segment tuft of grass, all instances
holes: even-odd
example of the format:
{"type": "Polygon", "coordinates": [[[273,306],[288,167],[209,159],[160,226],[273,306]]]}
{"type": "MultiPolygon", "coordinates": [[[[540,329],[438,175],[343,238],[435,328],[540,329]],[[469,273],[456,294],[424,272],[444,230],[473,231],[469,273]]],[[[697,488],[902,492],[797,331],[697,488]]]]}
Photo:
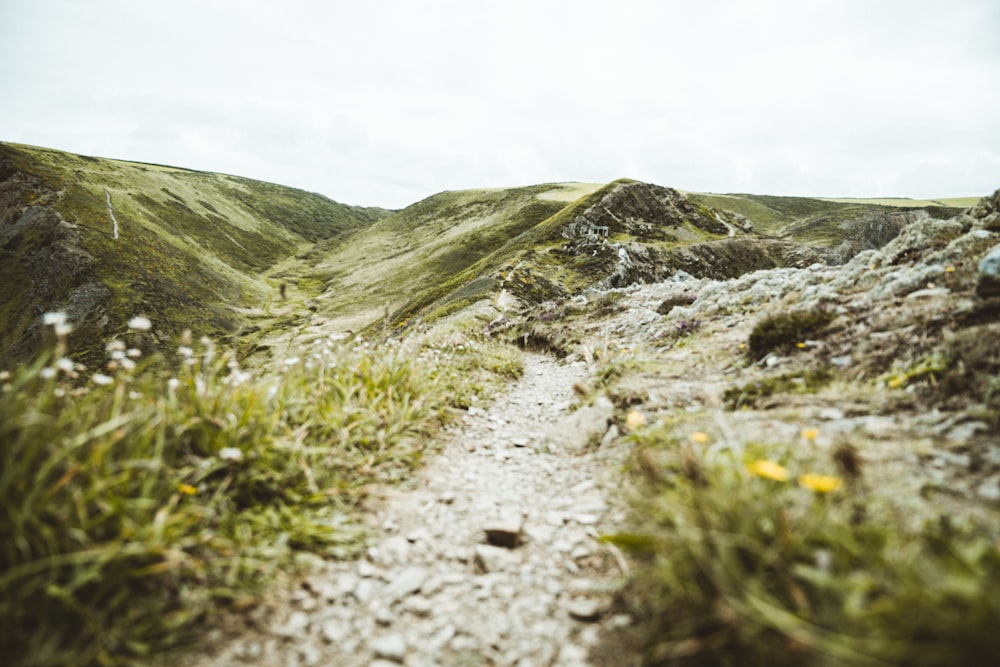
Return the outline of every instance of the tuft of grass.
{"type": "MultiPolygon", "coordinates": [[[[265,583],[296,567],[303,551],[327,557],[350,557],[364,545],[355,512],[372,484],[402,479],[422,458],[439,426],[455,408],[488,393],[496,383],[521,372],[515,349],[453,332],[449,341],[416,339],[383,345],[322,339],[278,361],[272,370],[250,373],[241,368],[234,355],[208,339],[179,346],[176,365],[160,360],[141,361],[138,350],[112,340],[108,365],[95,374],[66,358],[65,317],[51,321],[62,328],[55,351],[0,377],[0,649],[7,665],[129,665],[190,640],[214,610],[251,601],[265,583]]],[[[134,318],[133,327],[149,329],[148,319],[134,318]]]]}
{"type": "Polygon", "coordinates": [[[685,437],[669,426],[657,425],[630,436],[637,444],[630,476],[637,486],[633,530],[606,538],[633,553],[638,568],[624,600],[638,622],[629,641],[641,648],[644,665],[981,665],[987,655],[1000,655],[1000,545],[996,528],[961,522],[940,509],[878,494],[878,484],[862,480],[855,450],[844,445],[829,460],[812,449],[785,443],[718,442],[701,430],[685,437]]]}
{"type": "Polygon", "coordinates": [[[832,312],[821,309],[804,311],[796,311],[778,314],[767,317],[756,324],[749,337],[747,345],[751,358],[758,359],[771,351],[793,349],[808,338],[817,334],[834,320],[835,316],[832,312]]]}

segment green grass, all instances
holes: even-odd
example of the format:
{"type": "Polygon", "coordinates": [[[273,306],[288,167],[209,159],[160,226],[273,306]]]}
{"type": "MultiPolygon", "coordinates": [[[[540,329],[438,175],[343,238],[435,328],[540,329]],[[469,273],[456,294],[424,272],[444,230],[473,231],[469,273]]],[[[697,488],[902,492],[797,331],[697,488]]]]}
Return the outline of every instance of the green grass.
{"type": "Polygon", "coordinates": [[[628,550],[636,557],[637,574],[625,594],[623,609],[637,617],[637,627],[625,641],[650,665],[982,665],[986,656],[1000,655],[1000,552],[996,527],[958,518],[906,494],[890,497],[881,492],[881,479],[866,479],[853,445],[844,443],[829,456],[802,442],[746,442],[731,433],[718,433],[695,417],[657,423],[631,437],[637,446],[629,479],[636,490],[632,529],[607,538],[628,550]]]}
{"type": "Polygon", "coordinates": [[[65,358],[65,338],[59,338],[55,351],[0,377],[0,650],[7,665],[130,665],[191,640],[216,611],[249,602],[273,577],[301,568],[300,553],[347,558],[365,545],[356,519],[371,485],[404,479],[432,444],[438,428],[458,408],[486,398],[502,382],[521,373],[520,357],[513,348],[483,339],[466,327],[456,326],[431,336],[381,346],[323,338],[277,362],[271,370],[246,373],[231,352],[208,340],[179,346],[177,366],[161,360],[135,361],[144,331],[133,331],[111,346],[107,370],[94,375],[65,358]]]}
{"type": "Polygon", "coordinates": [[[118,333],[112,325],[141,312],[155,319],[164,338],[178,335],[185,329],[195,329],[219,338],[232,335],[249,324],[234,308],[259,308],[273,298],[278,284],[268,279],[267,271],[320,240],[330,245],[388,215],[390,211],[339,204],[317,194],[237,177],[89,157],[22,145],[0,144],[0,164],[22,178],[9,180],[15,212],[36,204],[56,213],[67,223],[42,228],[36,223],[11,236],[0,251],[0,271],[10,298],[0,322],[0,354],[5,362],[23,361],[39,350],[39,309],[66,308],[77,326],[70,348],[79,359],[92,363],[100,358],[100,341],[118,333]],[[112,239],[106,192],[110,193],[121,238],[112,239]]]}

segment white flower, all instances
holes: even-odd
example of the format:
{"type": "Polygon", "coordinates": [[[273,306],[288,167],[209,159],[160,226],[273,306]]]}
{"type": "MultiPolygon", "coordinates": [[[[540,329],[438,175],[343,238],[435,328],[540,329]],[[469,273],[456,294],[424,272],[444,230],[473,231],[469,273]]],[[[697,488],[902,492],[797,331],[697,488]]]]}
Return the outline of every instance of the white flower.
{"type": "Polygon", "coordinates": [[[69,335],[72,331],[72,326],[66,323],[58,323],[54,325],[54,331],[57,337],[64,338],[69,335]]]}
{"type": "Polygon", "coordinates": [[[70,373],[74,371],[74,365],[73,361],[64,357],[60,357],[55,363],[56,368],[61,371],[65,373],[70,373]]]}
{"type": "Polygon", "coordinates": [[[43,317],[43,324],[49,326],[55,326],[65,324],[67,320],[67,316],[65,312],[59,311],[52,311],[44,313],[43,317]]]}
{"type": "Polygon", "coordinates": [[[55,368],[45,367],[39,371],[39,375],[44,379],[51,379],[55,377],[57,372],[55,368]]]}
{"type": "Polygon", "coordinates": [[[111,353],[119,351],[124,351],[126,348],[125,344],[120,340],[116,339],[112,339],[106,343],[105,347],[107,352],[111,353]]]}
{"type": "Polygon", "coordinates": [[[194,353],[190,347],[186,346],[178,346],[178,353],[182,358],[187,359],[192,358],[194,353]]]}
{"type": "Polygon", "coordinates": [[[92,376],[92,380],[95,384],[104,386],[109,385],[113,383],[113,378],[107,375],[100,373],[96,373],[92,376]]]}
{"type": "Polygon", "coordinates": [[[126,351],[126,354],[129,358],[134,359],[140,358],[142,355],[142,350],[135,348],[131,348],[126,351]]]}
{"type": "Polygon", "coordinates": [[[243,455],[241,449],[234,447],[224,447],[219,452],[219,456],[223,461],[239,462],[243,460],[243,455]]]}
{"type": "Polygon", "coordinates": [[[138,331],[148,331],[152,325],[151,321],[146,316],[135,316],[128,321],[128,328],[138,331]]]}
{"type": "Polygon", "coordinates": [[[131,371],[136,368],[136,363],[132,360],[128,358],[122,358],[119,362],[124,369],[131,371]]]}
{"type": "Polygon", "coordinates": [[[180,386],[180,381],[176,378],[173,377],[168,379],[167,383],[169,390],[175,390],[180,386]]]}

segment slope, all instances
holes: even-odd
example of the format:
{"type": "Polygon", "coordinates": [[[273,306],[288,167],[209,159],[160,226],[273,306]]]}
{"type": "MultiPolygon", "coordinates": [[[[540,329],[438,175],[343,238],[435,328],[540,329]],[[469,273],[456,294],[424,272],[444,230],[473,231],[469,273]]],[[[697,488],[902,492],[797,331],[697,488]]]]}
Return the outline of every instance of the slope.
{"type": "Polygon", "coordinates": [[[89,157],[48,149],[5,143],[0,145],[0,279],[8,292],[0,311],[0,357],[5,363],[23,359],[37,351],[42,342],[40,315],[49,310],[66,310],[75,329],[68,342],[79,358],[93,362],[100,356],[104,341],[123,332],[127,319],[142,313],[156,324],[145,343],[152,347],[162,346],[186,328],[214,336],[227,336],[241,330],[246,334],[274,323],[270,306],[277,297],[280,279],[270,279],[267,272],[317,241],[332,243],[388,215],[386,210],[343,205],[313,193],[248,179],[163,166],[89,157]]]}

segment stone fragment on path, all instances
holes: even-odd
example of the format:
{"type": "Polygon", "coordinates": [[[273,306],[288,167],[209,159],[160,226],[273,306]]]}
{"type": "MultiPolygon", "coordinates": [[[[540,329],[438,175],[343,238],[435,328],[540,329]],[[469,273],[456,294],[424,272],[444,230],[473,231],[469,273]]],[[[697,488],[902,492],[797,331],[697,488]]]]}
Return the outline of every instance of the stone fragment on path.
{"type": "Polygon", "coordinates": [[[390,602],[394,602],[406,596],[414,593],[420,590],[427,578],[428,572],[424,567],[414,566],[406,569],[394,577],[390,584],[385,588],[385,594],[390,602]]]}
{"type": "Polygon", "coordinates": [[[477,572],[482,573],[490,573],[502,570],[510,563],[514,560],[513,556],[513,552],[507,549],[490,545],[476,545],[473,556],[474,560],[474,566],[477,572]]]}
{"type": "Polygon", "coordinates": [[[374,639],[371,643],[371,647],[376,657],[382,659],[399,664],[403,663],[406,657],[407,645],[405,638],[399,633],[392,633],[374,639]]]}
{"type": "Polygon", "coordinates": [[[602,396],[597,399],[593,405],[582,407],[558,420],[548,434],[548,440],[558,447],[572,451],[580,451],[593,444],[598,444],[608,428],[608,424],[614,416],[614,404],[606,397],[602,396]]]}
{"type": "Polygon", "coordinates": [[[570,600],[565,607],[571,618],[579,621],[590,622],[596,621],[601,616],[601,606],[599,602],[592,598],[578,597],[570,600]]]}
{"type": "Polygon", "coordinates": [[[512,517],[508,517],[492,521],[483,527],[487,540],[492,545],[509,548],[513,548],[519,545],[522,539],[523,532],[523,523],[521,519],[512,517]]]}

